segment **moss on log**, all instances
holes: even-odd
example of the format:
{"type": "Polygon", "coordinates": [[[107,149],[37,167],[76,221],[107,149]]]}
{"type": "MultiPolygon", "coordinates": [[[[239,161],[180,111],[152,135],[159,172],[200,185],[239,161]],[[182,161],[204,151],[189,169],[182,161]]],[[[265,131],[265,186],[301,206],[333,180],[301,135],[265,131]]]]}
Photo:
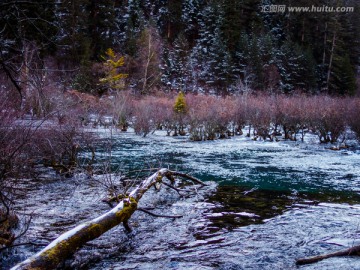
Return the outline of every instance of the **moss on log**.
{"type": "Polygon", "coordinates": [[[19,264],[13,267],[12,270],[38,270],[55,269],[65,260],[70,257],[87,242],[95,239],[114,227],[123,223],[127,228],[127,221],[137,209],[137,204],[146,191],[153,186],[162,182],[164,178],[168,179],[172,184],[174,180],[174,176],[180,176],[188,179],[198,184],[205,185],[203,182],[195,178],[185,174],[171,171],[167,169],[161,169],[146,179],[136,188],[130,193],[129,197],[121,201],[117,206],[101,216],[92,220],[79,225],[73,229],[61,235],[41,251],[19,264]]]}
{"type": "Polygon", "coordinates": [[[131,198],[123,201],[115,208],[97,219],[84,223],[65,233],[55,240],[45,248],[31,258],[16,266],[12,269],[56,269],[58,265],[68,258],[79,248],[89,241],[97,238],[110,229],[128,220],[136,209],[137,205],[135,199],[131,198]]]}

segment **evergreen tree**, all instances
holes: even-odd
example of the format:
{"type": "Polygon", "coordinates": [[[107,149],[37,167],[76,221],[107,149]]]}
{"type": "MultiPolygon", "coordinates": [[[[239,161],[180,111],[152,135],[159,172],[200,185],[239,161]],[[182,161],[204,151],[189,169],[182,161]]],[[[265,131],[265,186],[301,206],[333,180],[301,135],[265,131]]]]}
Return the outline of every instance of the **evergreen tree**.
{"type": "Polygon", "coordinates": [[[127,3],[123,17],[125,19],[123,29],[125,33],[125,37],[124,44],[125,53],[131,56],[135,56],[137,51],[137,41],[139,38],[141,32],[143,31],[147,24],[144,12],[140,5],[140,1],[130,0],[127,3]]]}
{"type": "Polygon", "coordinates": [[[270,65],[274,64],[274,47],[271,36],[269,34],[264,36],[251,35],[251,36],[243,32],[241,35],[236,48],[236,52],[234,60],[234,64],[235,68],[239,75],[241,80],[244,80],[244,76],[251,76],[252,80],[251,87],[258,90],[263,90],[267,88],[267,81],[268,81],[266,72],[269,70],[270,65]]]}
{"type": "Polygon", "coordinates": [[[163,61],[164,62],[162,68],[163,69],[162,82],[166,85],[171,86],[172,89],[181,89],[185,92],[188,92],[188,87],[190,75],[190,68],[188,65],[189,45],[185,36],[181,32],[174,42],[172,47],[169,46],[164,50],[163,61]]]}
{"type": "Polygon", "coordinates": [[[199,34],[199,25],[201,17],[201,10],[204,8],[205,2],[204,0],[185,0],[183,1],[182,2],[182,16],[181,14],[182,23],[184,26],[184,31],[189,42],[191,46],[194,46],[199,34]]]}
{"type": "MultiPolygon", "coordinates": [[[[6,75],[13,77],[12,81],[16,84],[18,66],[24,62],[26,52],[31,45],[37,48],[41,60],[50,55],[55,55],[61,67],[80,67],[79,81],[87,82],[91,81],[93,63],[101,60],[100,57],[108,47],[124,52],[128,57],[127,66],[129,73],[137,75],[140,66],[136,62],[142,53],[141,36],[145,29],[152,27],[159,33],[157,42],[165,47],[164,52],[159,51],[158,62],[162,63],[162,81],[173,88],[197,91],[198,87],[221,90],[228,88],[237,81],[252,77],[252,88],[265,91],[269,83],[269,74],[280,74],[283,90],[287,92],[297,88],[309,91],[323,90],[333,94],[346,94],[354,91],[353,79],[349,80],[351,85],[344,88],[345,79],[355,73],[356,68],[360,63],[360,4],[355,0],[346,0],[332,1],[299,0],[296,6],[330,6],[334,7],[349,6],[355,8],[354,12],[262,12],[261,7],[265,5],[276,5],[295,6],[291,1],[271,0],[141,0],[114,1],[110,0],[75,0],[16,1],[4,0],[0,5],[0,40],[1,66],[6,75]]],[[[83,89],[89,89],[88,84],[83,84],[83,89]]],[[[277,84],[272,81],[272,87],[277,84]]]]}
{"type": "Polygon", "coordinates": [[[111,90],[118,90],[123,88],[125,84],[125,83],[124,79],[128,77],[128,74],[125,74],[120,71],[121,69],[125,64],[125,57],[123,56],[119,56],[110,48],[109,48],[103,57],[104,63],[103,62],[105,77],[101,78],[100,82],[107,85],[111,90]]]}
{"type": "Polygon", "coordinates": [[[356,82],[354,69],[351,63],[349,55],[344,55],[346,56],[338,56],[334,61],[334,70],[333,77],[331,82],[331,86],[333,91],[334,92],[341,95],[354,95],[356,91],[356,82]]]}
{"type": "Polygon", "coordinates": [[[88,18],[87,7],[89,4],[89,0],[72,1],[74,0],[63,0],[57,7],[56,13],[60,31],[57,33],[57,40],[60,49],[58,53],[64,60],[74,64],[77,63],[83,64],[88,63],[92,55],[91,48],[91,38],[87,35],[88,31],[88,18]]]}
{"type": "Polygon", "coordinates": [[[221,7],[214,3],[207,6],[202,10],[199,22],[199,37],[192,51],[191,56],[195,63],[194,67],[199,71],[199,78],[200,82],[208,87],[213,87],[223,89],[227,86],[230,80],[229,75],[231,72],[231,58],[226,45],[223,39],[223,34],[221,30],[222,25],[223,13],[221,7]]]}
{"type": "Polygon", "coordinates": [[[158,5],[154,7],[155,11],[157,10],[157,14],[156,18],[158,27],[159,27],[159,31],[162,37],[168,42],[173,42],[177,36],[182,30],[183,28],[181,16],[182,16],[182,1],[174,0],[160,0],[156,1],[158,5]]]}
{"type": "Polygon", "coordinates": [[[250,43],[249,36],[244,32],[242,32],[236,46],[235,54],[234,59],[234,71],[241,75],[241,76],[245,73],[246,69],[250,62],[250,43]]]}
{"type": "Polygon", "coordinates": [[[279,70],[281,78],[281,89],[284,93],[288,93],[294,90],[304,90],[308,91],[307,86],[313,86],[315,73],[313,68],[309,67],[310,64],[313,64],[309,58],[311,56],[304,54],[300,46],[289,42],[286,42],[278,51],[276,55],[276,64],[279,70]],[[303,77],[308,76],[310,77],[303,77]]]}
{"type": "Polygon", "coordinates": [[[175,113],[178,114],[182,115],[186,113],[187,111],[187,107],[185,97],[182,91],[180,91],[176,98],[174,105],[174,109],[173,107],[175,113]]]}

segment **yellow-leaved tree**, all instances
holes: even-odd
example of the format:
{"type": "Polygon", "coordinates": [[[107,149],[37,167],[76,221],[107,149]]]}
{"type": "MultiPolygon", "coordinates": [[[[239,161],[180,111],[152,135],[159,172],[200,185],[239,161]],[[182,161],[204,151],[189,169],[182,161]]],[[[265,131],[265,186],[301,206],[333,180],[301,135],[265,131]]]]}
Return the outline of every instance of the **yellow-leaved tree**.
{"type": "Polygon", "coordinates": [[[123,56],[119,56],[119,55],[115,53],[113,49],[110,48],[105,51],[105,56],[102,56],[105,62],[103,64],[104,69],[105,77],[100,79],[100,82],[107,85],[110,89],[114,90],[118,90],[124,88],[125,84],[125,80],[128,76],[129,75],[121,72],[121,68],[125,65],[125,57],[123,56]]]}
{"type": "Polygon", "coordinates": [[[184,118],[187,112],[187,106],[184,93],[180,91],[176,98],[173,109],[175,113],[177,120],[178,124],[178,128],[175,126],[175,129],[174,136],[177,136],[177,128],[178,130],[179,128],[179,134],[181,135],[185,135],[186,133],[185,131],[184,118]]]}

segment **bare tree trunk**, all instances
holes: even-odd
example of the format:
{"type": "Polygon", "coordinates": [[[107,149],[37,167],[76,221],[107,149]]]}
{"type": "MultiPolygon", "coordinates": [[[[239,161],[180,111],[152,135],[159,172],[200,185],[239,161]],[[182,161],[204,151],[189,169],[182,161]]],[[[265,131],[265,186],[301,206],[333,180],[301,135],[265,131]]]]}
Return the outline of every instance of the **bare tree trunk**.
{"type": "Polygon", "coordinates": [[[148,47],[147,56],[144,73],[143,84],[142,89],[142,93],[143,95],[146,91],[147,84],[148,78],[148,71],[150,64],[151,61],[153,57],[154,53],[153,51],[152,53],[152,34],[150,30],[148,32],[148,47]]]}
{"type": "Polygon", "coordinates": [[[161,169],[143,181],[138,187],[133,190],[127,198],[122,201],[113,209],[99,217],[79,225],[73,229],[61,235],[46,247],[42,250],[28,259],[12,268],[12,270],[39,270],[54,269],[65,260],[75,253],[80,248],[89,241],[97,238],[107,231],[120,224],[123,223],[126,229],[129,229],[127,222],[128,220],[137,209],[137,204],[146,191],[153,186],[156,187],[163,182],[163,178],[167,179],[173,184],[175,180],[174,176],[179,176],[190,180],[198,184],[205,185],[204,183],[197,179],[186,174],[181,173],[168,170],[169,169],[161,169]]]}
{"type": "Polygon", "coordinates": [[[332,65],[334,53],[336,42],[336,31],[334,31],[334,33],[332,41],[332,45],[330,54],[330,58],[329,63],[327,75],[326,87],[327,89],[325,90],[329,91],[329,86],[331,74],[332,69],[332,65]]]}
{"type": "Polygon", "coordinates": [[[304,44],[305,34],[305,18],[303,18],[302,23],[302,29],[301,33],[302,31],[301,36],[301,44],[303,45],[304,44]]]}
{"type": "Polygon", "coordinates": [[[307,258],[299,259],[296,262],[297,265],[301,265],[314,263],[322,260],[325,259],[333,257],[348,256],[360,256],[360,246],[354,246],[354,247],[344,250],[336,252],[323,255],[316,256],[307,258]]]}
{"type": "Polygon", "coordinates": [[[33,60],[36,49],[36,45],[32,42],[28,42],[30,43],[24,43],[23,48],[23,62],[21,67],[20,68],[20,76],[19,80],[21,84],[21,86],[23,90],[23,95],[22,106],[26,103],[28,98],[30,97],[32,93],[31,94],[32,89],[29,86],[30,66],[33,60]]]}
{"type": "Polygon", "coordinates": [[[325,65],[326,57],[326,51],[327,45],[326,47],[327,39],[327,31],[328,25],[326,21],[325,23],[324,39],[324,41],[323,48],[324,46],[323,55],[322,64],[325,65]]]}

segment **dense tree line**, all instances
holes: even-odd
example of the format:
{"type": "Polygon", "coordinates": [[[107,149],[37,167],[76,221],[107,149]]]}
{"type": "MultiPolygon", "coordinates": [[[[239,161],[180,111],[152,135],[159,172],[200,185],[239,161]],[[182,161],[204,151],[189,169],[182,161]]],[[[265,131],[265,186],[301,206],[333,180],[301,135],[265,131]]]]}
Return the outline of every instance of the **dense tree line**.
{"type": "Polygon", "coordinates": [[[252,1],[248,0],[186,0],[182,1],[162,0],[117,1],[103,0],[99,1],[87,0],[74,1],[70,0],[17,1],[5,0],[0,5],[0,33],[1,71],[15,86],[21,98],[26,94],[26,82],[30,73],[48,67],[47,61],[51,58],[58,70],[70,71],[71,78],[62,80],[77,90],[101,94],[108,89],[98,83],[103,71],[96,66],[109,47],[126,57],[126,65],[123,69],[128,74],[127,85],[142,93],[148,93],[156,89],[169,90],[180,89],[186,92],[205,92],[225,94],[253,89],[258,91],[290,93],[299,90],[311,93],[323,93],[343,95],[353,95],[356,91],[356,70],[359,65],[360,18],[358,2],[349,0],[335,1],[330,0],[314,1],[307,0],[297,1],[296,6],[346,6],[355,7],[353,12],[334,13],[328,12],[262,12],[263,6],[276,5],[295,6],[291,1],[263,0],[252,1]]]}

